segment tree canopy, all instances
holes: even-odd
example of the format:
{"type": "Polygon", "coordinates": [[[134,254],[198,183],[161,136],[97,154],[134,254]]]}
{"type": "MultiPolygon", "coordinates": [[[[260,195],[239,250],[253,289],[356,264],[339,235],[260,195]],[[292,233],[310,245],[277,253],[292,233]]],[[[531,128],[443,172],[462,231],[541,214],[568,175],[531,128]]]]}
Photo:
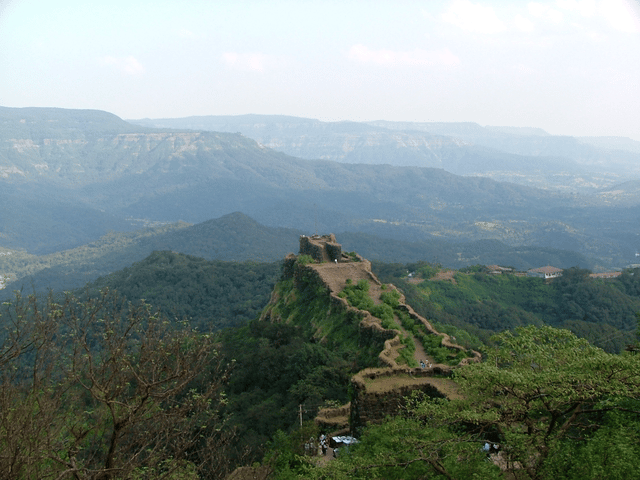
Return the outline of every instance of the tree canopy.
{"type": "Polygon", "coordinates": [[[451,479],[470,478],[565,479],[582,478],[638,478],[640,470],[636,460],[640,450],[640,357],[632,354],[609,354],[567,331],[550,327],[526,326],[494,337],[495,346],[488,351],[484,362],[463,367],[457,370],[454,377],[460,388],[460,396],[447,400],[413,396],[404,414],[366,430],[360,443],[347,455],[321,469],[307,464],[299,469],[300,476],[307,478],[441,478],[451,479]]]}
{"type": "Polygon", "coordinates": [[[640,270],[626,270],[616,279],[590,278],[590,271],[576,267],[565,269],[562,276],[550,282],[537,278],[518,276],[512,274],[490,275],[485,266],[476,266],[465,271],[449,271],[448,280],[429,281],[441,270],[440,266],[420,262],[404,266],[375,264],[376,272],[383,281],[394,284],[403,291],[410,305],[439,329],[463,338],[457,334],[446,330],[452,326],[462,329],[477,338],[463,343],[468,348],[481,348],[480,343],[489,343],[492,334],[526,325],[549,325],[570,330],[578,336],[611,353],[619,353],[633,340],[635,332],[635,313],[640,310],[640,270]],[[412,278],[406,277],[409,272],[413,273],[412,278]]]}

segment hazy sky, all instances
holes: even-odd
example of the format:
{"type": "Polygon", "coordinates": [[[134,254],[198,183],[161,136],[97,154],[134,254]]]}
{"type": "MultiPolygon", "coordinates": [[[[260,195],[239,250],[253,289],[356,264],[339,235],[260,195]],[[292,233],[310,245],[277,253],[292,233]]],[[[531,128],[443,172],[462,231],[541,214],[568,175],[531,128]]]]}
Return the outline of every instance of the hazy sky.
{"type": "Polygon", "coordinates": [[[627,136],[640,141],[640,3],[636,0],[544,0],[535,2],[498,0],[351,1],[135,0],[0,0],[0,106],[49,106],[108,110],[123,118],[183,117],[192,115],[281,114],[333,120],[475,121],[483,125],[538,126],[554,134],[627,136]]]}

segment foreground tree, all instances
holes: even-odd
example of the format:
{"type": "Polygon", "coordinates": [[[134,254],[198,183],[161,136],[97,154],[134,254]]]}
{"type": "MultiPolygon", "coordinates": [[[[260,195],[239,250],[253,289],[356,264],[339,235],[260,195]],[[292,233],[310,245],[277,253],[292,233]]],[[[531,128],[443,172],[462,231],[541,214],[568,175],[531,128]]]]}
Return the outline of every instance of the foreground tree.
{"type": "Polygon", "coordinates": [[[194,333],[185,325],[172,324],[145,304],[130,305],[108,292],[82,302],[68,294],[61,302],[51,296],[42,303],[33,296],[24,298],[18,295],[13,303],[6,304],[1,316],[0,364],[3,374],[0,385],[0,467],[4,478],[141,478],[198,478],[197,473],[205,470],[212,476],[218,476],[226,467],[219,454],[229,444],[229,438],[219,432],[221,425],[217,413],[225,375],[210,337],[194,333]]]}
{"type": "Polygon", "coordinates": [[[475,435],[498,441],[503,469],[517,477],[524,475],[529,478],[545,478],[548,467],[559,459],[563,450],[577,448],[589,442],[600,428],[607,426],[608,416],[614,412],[636,418],[640,410],[637,400],[640,394],[640,363],[635,355],[611,355],[566,331],[546,327],[526,327],[513,332],[505,332],[495,337],[498,346],[488,352],[487,359],[483,364],[459,371],[457,378],[465,399],[451,402],[441,410],[436,402],[425,402],[415,411],[420,416],[446,422],[442,412],[447,411],[455,414],[454,420],[478,426],[475,435]]]}
{"type": "Polygon", "coordinates": [[[636,460],[640,452],[640,357],[631,354],[611,355],[566,331],[546,327],[524,327],[514,333],[505,332],[494,337],[497,346],[488,351],[484,363],[459,368],[455,376],[460,389],[458,398],[448,400],[413,397],[405,415],[368,429],[363,441],[348,456],[325,469],[308,467],[302,476],[320,478],[495,478],[536,479],[579,478],[640,478],[640,468],[636,460]]]}

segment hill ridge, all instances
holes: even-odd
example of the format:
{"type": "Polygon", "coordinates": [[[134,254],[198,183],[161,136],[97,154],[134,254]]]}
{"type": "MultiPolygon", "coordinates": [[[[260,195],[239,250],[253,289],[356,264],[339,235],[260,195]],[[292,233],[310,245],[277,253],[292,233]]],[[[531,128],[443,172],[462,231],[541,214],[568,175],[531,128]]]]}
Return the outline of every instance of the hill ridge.
{"type": "MultiPolygon", "coordinates": [[[[456,353],[467,351],[446,334],[438,332],[427,319],[419,315],[407,304],[404,296],[391,284],[383,284],[371,270],[371,263],[356,253],[343,254],[334,234],[322,236],[300,237],[300,255],[289,254],[285,260],[283,279],[293,279],[295,283],[307,282],[317,286],[316,293],[328,295],[332,310],[342,311],[358,318],[360,331],[369,331],[371,336],[384,339],[384,345],[378,356],[382,368],[367,368],[357,372],[351,379],[353,395],[351,402],[336,409],[322,409],[315,420],[325,429],[345,433],[367,423],[382,420],[386,415],[395,413],[406,395],[413,390],[420,390],[431,396],[451,398],[456,396],[456,385],[447,378],[451,375],[453,366],[437,362],[420,348],[421,354],[413,354],[427,363],[423,367],[414,367],[400,363],[401,350],[407,348],[406,337],[410,336],[415,343],[416,337],[399,325],[400,319],[395,315],[396,328],[386,328],[382,319],[371,312],[352,305],[341,293],[349,285],[365,281],[371,286],[367,293],[375,304],[381,305],[383,293],[397,292],[398,303],[396,308],[425,329],[427,334],[441,336],[441,346],[456,353]],[[308,263],[309,256],[315,260],[308,263]]],[[[261,321],[287,321],[273,312],[279,299],[275,292],[260,318],[261,321]]],[[[462,358],[458,365],[481,360],[481,354],[472,350],[471,357],[462,358]]],[[[325,341],[321,334],[319,341],[325,341]]]]}

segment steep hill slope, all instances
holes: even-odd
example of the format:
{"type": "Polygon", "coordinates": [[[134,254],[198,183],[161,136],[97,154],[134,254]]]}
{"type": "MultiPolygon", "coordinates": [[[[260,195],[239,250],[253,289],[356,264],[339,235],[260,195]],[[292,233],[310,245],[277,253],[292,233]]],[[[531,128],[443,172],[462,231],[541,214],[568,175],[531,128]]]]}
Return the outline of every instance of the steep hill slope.
{"type": "Polygon", "coordinates": [[[124,234],[111,233],[94,242],[74,249],[41,256],[34,256],[18,250],[5,250],[0,257],[0,273],[8,276],[11,281],[0,294],[4,297],[10,296],[12,291],[24,287],[40,290],[51,288],[57,291],[79,288],[99,277],[129,266],[142,260],[154,251],[166,250],[195,256],[209,260],[275,262],[296,249],[296,239],[301,232],[291,229],[265,227],[239,212],[195,225],[180,223],[155,227],[124,234]]]}

